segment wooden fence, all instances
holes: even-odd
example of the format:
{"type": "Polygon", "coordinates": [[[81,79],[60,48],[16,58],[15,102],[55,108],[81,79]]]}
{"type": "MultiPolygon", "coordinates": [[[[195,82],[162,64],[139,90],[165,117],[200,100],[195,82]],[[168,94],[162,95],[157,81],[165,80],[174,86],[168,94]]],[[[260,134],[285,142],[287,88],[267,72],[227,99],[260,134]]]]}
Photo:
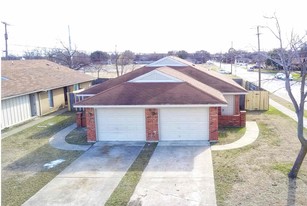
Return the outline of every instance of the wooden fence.
{"type": "Polygon", "coordinates": [[[245,97],[245,109],[248,110],[268,110],[269,108],[269,92],[267,91],[248,91],[248,93],[245,97]]]}

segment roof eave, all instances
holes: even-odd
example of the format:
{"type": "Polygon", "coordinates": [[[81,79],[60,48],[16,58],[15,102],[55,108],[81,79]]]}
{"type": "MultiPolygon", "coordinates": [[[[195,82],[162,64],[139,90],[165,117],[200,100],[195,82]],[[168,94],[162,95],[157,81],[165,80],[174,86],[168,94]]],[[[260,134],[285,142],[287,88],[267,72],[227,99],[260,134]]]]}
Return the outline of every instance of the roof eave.
{"type": "Polygon", "coordinates": [[[74,108],[113,108],[167,108],[171,107],[174,108],[182,108],[187,107],[191,108],[200,107],[224,107],[228,105],[226,104],[180,104],[176,105],[172,104],[164,104],[162,105],[73,105],[74,108]]]}

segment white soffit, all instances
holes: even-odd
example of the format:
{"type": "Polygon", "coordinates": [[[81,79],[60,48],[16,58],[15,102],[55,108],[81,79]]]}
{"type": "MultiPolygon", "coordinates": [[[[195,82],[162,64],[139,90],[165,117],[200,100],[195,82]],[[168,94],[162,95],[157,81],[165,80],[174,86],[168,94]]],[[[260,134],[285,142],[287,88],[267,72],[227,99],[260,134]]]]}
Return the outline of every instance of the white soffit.
{"type": "Polygon", "coordinates": [[[146,65],[146,67],[154,67],[171,66],[184,66],[182,67],[188,66],[188,65],[174,59],[170,57],[165,57],[161,59],[154,62],[150,64],[146,65]]]}
{"type": "Polygon", "coordinates": [[[183,82],[183,81],[174,77],[159,71],[155,70],[153,71],[152,71],[129,81],[129,82],[134,83],[142,83],[159,82],[183,82]]]}

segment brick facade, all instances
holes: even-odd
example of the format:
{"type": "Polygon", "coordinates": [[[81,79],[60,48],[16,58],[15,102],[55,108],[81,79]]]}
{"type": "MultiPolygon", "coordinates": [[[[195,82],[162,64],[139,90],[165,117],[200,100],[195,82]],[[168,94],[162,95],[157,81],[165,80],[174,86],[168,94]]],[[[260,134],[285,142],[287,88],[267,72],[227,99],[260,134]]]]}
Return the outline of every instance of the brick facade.
{"type": "Polygon", "coordinates": [[[159,129],[158,120],[159,116],[158,113],[158,109],[145,109],[146,127],[146,141],[159,141],[159,129]]]}
{"type": "Polygon", "coordinates": [[[221,115],[221,109],[219,106],[218,111],[218,126],[221,127],[245,127],[246,117],[246,112],[244,111],[240,111],[240,97],[241,96],[237,95],[235,97],[235,102],[234,115],[221,115]]]}
{"type": "Polygon", "coordinates": [[[76,115],[76,121],[77,127],[86,127],[86,117],[85,113],[81,112],[77,112],[76,115]]]}
{"type": "Polygon", "coordinates": [[[218,140],[218,120],[219,122],[218,118],[219,114],[218,116],[218,111],[219,111],[217,107],[210,107],[209,110],[209,140],[210,142],[214,142],[218,140]]]}
{"type": "Polygon", "coordinates": [[[87,141],[90,142],[94,142],[98,141],[96,139],[96,132],[95,115],[95,110],[92,108],[86,108],[85,111],[86,118],[87,132],[87,141]]]}

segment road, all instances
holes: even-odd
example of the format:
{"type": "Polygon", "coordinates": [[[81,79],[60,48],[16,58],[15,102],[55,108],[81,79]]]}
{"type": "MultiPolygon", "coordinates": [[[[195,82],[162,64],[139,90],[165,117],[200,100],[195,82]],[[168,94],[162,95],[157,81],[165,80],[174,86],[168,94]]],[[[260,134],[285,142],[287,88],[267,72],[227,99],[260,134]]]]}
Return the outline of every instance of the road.
{"type": "MultiPolygon", "coordinates": [[[[283,80],[276,79],[274,78],[274,74],[265,73],[261,73],[261,87],[266,90],[290,102],[291,102],[291,100],[285,88],[285,81],[283,80]]],[[[259,81],[258,70],[253,72],[251,72],[247,71],[246,66],[242,66],[232,65],[233,74],[243,79],[253,83],[258,86],[259,81]]],[[[291,82],[292,86],[291,86],[293,94],[296,100],[299,100],[300,96],[300,83],[295,81],[291,82]]],[[[221,63],[221,68],[227,71],[231,71],[231,65],[229,64],[222,64],[221,63]]],[[[217,62],[213,63],[217,66],[220,66],[220,62],[217,62]]]]}

